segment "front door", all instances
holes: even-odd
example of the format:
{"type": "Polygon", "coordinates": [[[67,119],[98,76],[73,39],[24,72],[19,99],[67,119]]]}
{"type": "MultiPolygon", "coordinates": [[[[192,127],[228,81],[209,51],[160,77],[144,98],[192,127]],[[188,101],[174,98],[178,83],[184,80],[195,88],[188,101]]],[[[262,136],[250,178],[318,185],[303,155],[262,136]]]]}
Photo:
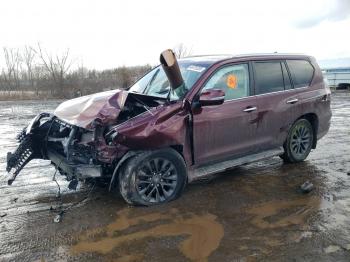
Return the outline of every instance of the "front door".
{"type": "Polygon", "coordinates": [[[255,121],[257,114],[256,100],[254,96],[251,96],[251,91],[249,77],[249,68],[248,64],[233,64],[222,67],[212,74],[202,89],[202,90],[215,89],[222,89],[225,93],[225,101],[222,105],[214,106],[202,106],[201,108],[193,110],[193,128],[195,164],[201,165],[243,155],[254,150],[256,127],[255,121]]]}

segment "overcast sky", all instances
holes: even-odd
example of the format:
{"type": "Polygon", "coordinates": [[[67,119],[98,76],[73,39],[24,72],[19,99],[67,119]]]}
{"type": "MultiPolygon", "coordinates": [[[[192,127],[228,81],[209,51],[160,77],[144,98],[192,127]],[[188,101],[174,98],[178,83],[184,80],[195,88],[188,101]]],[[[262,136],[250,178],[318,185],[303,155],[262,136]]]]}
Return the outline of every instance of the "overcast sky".
{"type": "Polygon", "coordinates": [[[0,47],[20,48],[26,45],[34,45],[38,42],[52,53],[57,53],[69,47],[72,56],[89,68],[104,69],[122,65],[157,64],[159,55],[162,50],[173,47],[182,42],[193,50],[192,54],[231,54],[265,52],[294,52],[311,54],[320,59],[350,57],[350,0],[295,0],[291,1],[275,0],[243,0],[239,1],[209,0],[194,1],[186,0],[166,1],[142,0],[108,1],[100,0],[96,1],[80,0],[60,1],[36,0],[26,1],[2,0],[0,19],[0,47]]]}

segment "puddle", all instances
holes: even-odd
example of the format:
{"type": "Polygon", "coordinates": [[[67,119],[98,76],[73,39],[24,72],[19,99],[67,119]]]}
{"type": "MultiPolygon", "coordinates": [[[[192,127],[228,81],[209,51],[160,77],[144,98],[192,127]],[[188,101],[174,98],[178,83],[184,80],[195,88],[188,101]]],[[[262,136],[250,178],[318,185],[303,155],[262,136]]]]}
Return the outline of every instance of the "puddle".
{"type": "Polygon", "coordinates": [[[141,254],[136,254],[132,255],[128,255],[118,258],[115,260],[113,261],[116,262],[133,262],[142,261],[144,256],[141,254]]]}
{"type": "Polygon", "coordinates": [[[118,212],[117,220],[103,228],[86,232],[80,237],[80,241],[76,244],[72,246],[71,251],[73,255],[84,252],[96,252],[102,254],[108,254],[115,248],[122,246],[122,245],[147,238],[156,238],[182,236],[186,238],[178,244],[178,248],[181,253],[189,259],[193,261],[206,261],[210,254],[217,249],[224,234],[223,226],[217,222],[215,215],[208,213],[201,215],[190,213],[182,214],[173,208],[170,212],[164,213],[151,213],[143,216],[133,217],[129,208],[118,212]],[[138,226],[142,227],[142,229],[128,233],[118,234],[121,232],[138,226]],[[162,222],[161,224],[153,226],[147,225],[154,222],[162,222]],[[96,235],[98,240],[93,239],[96,235]],[[149,226],[144,229],[145,225],[149,226]]]}
{"type": "Polygon", "coordinates": [[[319,210],[321,203],[321,199],[317,197],[309,197],[293,200],[285,200],[281,201],[277,200],[267,202],[262,204],[248,209],[247,213],[255,216],[250,222],[257,227],[263,229],[270,228],[275,228],[284,227],[292,225],[304,225],[306,217],[310,215],[311,212],[319,210]]]}

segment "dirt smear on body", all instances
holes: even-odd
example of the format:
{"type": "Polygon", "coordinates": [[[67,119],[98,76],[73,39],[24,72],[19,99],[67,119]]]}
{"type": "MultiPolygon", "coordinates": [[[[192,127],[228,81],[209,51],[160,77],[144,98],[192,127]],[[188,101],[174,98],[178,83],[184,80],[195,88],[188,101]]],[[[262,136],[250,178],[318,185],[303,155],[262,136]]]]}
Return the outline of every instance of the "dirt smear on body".
{"type": "Polygon", "coordinates": [[[115,248],[127,243],[140,240],[147,238],[156,238],[182,236],[186,238],[179,243],[178,247],[181,253],[189,259],[193,261],[206,261],[210,254],[218,248],[224,234],[224,230],[222,225],[216,221],[216,216],[212,214],[208,213],[201,215],[189,213],[182,215],[176,210],[172,209],[169,213],[152,213],[137,217],[130,217],[130,210],[123,210],[118,213],[118,217],[116,221],[100,229],[86,232],[80,237],[80,241],[75,245],[72,246],[71,251],[73,255],[84,252],[95,252],[103,254],[108,254],[115,248]],[[137,226],[144,228],[131,233],[123,234],[119,233],[137,226]],[[145,228],[144,230],[145,223],[162,222],[161,224],[145,228]],[[98,240],[94,240],[94,235],[98,235],[98,240]]]}

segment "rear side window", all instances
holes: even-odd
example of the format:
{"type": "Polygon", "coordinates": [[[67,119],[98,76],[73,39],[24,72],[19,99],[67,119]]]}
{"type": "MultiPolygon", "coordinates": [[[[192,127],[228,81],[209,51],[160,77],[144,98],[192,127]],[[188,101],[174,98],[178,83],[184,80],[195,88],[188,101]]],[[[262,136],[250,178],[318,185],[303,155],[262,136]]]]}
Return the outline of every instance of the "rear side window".
{"type": "Polygon", "coordinates": [[[262,94],[280,91],[284,91],[284,82],[281,65],[280,61],[272,61],[268,62],[256,62],[254,63],[255,73],[255,82],[256,94],[262,94]]]}
{"type": "Polygon", "coordinates": [[[287,64],[290,71],[294,86],[294,88],[303,87],[310,85],[314,73],[314,69],[312,66],[308,61],[304,60],[287,60],[287,64]]]}

